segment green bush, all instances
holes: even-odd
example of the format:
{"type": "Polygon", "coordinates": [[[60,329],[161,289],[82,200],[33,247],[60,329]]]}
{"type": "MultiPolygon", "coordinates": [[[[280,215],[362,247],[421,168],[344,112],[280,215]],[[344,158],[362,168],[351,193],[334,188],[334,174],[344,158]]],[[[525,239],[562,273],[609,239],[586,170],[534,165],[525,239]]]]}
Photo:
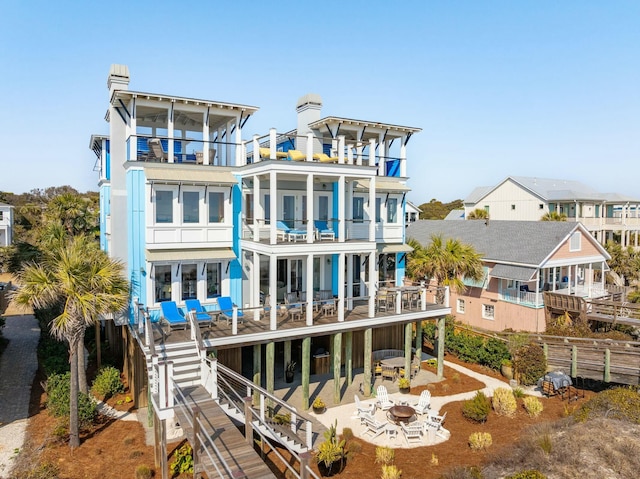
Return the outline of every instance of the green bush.
{"type": "Polygon", "coordinates": [[[189,444],[185,444],[175,452],[174,459],[170,466],[171,471],[173,474],[192,473],[194,472],[194,468],[192,448],[189,444]]]}
{"type": "Polygon", "coordinates": [[[480,363],[494,370],[500,370],[501,365],[503,360],[511,358],[507,345],[505,342],[495,338],[489,338],[484,342],[483,349],[480,356],[480,363]]]}
{"type": "Polygon", "coordinates": [[[543,405],[541,401],[537,398],[532,396],[528,396],[523,399],[523,406],[527,413],[530,417],[534,418],[538,416],[542,413],[543,409],[543,405]]]}
{"type": "Polygon", "coordinates": [[[490,401],[482,391],[477,391],[473,399],[465,401],[462,408],[462,412],[465,417],[475,422],[484,423],[488,417],[491,407],[490,401]]]}
{"type": "MultiPolygon", "coordinates": [[[[70,372],[63,374],[53,374],[47,378],[45,390],[48,396],[47,403],[47,407],[55,417],[68,417],[70,413],[70,372]]],[[[79,392],[78,397],[78,412],[79,424],[81,428],[87,427],[94,421],[96,414],[96,407],[95,402],[89,395],[79,392]]]]}
{"type": "Polygon", "coordinates": [[[506,477],[505,479],[547,479],[547,476],[536,470],[525,470],[506,477]]]}
{"type": "Polygon", "coordinates": [[[581,406],[573,415],[577,420],[582,421],[598,417],[604,417],[626,421],[636,424],[640,424],[640,395],[637,388],[633,387],[616,387],[602,392],[597,395],[581,406]]]}
{"type": "Polygon", "coordinates": [[[547,369],[547,363],[542,348],[535,343],[531,343],[519,348],[513,360],[515,370],[518,376],[519,382],[524,385],[534,385],[539,378],[543,377],[547,369]]]}
{"type": "Polygon", "coordinates": [[[497,388],[494,392],[492,400],[492,405],[494,410],[497,414],[509,417],[513,417],[515,415],[517,408],[517,403],[514,395],[511,389],[505,388],[497,388]]]}
{"type": "Polygon", "coordinates": [[[94,381],[92,387],[92,391],[99,397],[106,399],[124,391],[124,387],[119,370],[113,367],[109,366],[101,369],[94,381]]]}

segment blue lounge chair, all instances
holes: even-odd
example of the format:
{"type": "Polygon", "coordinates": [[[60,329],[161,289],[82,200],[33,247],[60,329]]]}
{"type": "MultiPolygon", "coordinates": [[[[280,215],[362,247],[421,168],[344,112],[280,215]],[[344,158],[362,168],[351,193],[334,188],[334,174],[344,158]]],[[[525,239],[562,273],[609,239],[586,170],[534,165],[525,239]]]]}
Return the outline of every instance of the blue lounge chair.
{"type": "Polygon", "coordinates": [[[163,320],[169,325],[170,329],[186,329],[188,323],[184,316],[180,312],[177,307],[176,303],[173,301],[165,301],[160,303],[161,307],[161,320],[163,320]]]}
{"type": "Polygon", "coordinates": [[[328,227],[327,221],[315,220],[314,225],[316,230],[316,234],[318,239],[322,240],[326,239],[335,240],[335,232],[328,227]]]}
{"type": "MultiPolygon", "coordinates": [[[[233,303],[230,297],[221,296],[217,298],[218,303],[220,310],[222,316],[226,318],[228,324],[232,321],[233,311],[233,303]]],[[[238,323],[242,323],[244,320],[244,315],[242,311],[238,310],[237,315],[238,323]]]]}
{"type": "Polygon", "coordinates": [[[306,230],[302,230],[292,229],[287,226],[283,221],[277,221],[278,238],[282,240],[295,241],[299,239],[306,240],[307,232],[306,230]]]}
{"type": "Polygon", "coordinates": [[[187,312],[195,310],[197,320],[199,325],[211,325],[212,321],[212,315],[205,310],[198,299],[189,299],[185,301],[187,312]]]}

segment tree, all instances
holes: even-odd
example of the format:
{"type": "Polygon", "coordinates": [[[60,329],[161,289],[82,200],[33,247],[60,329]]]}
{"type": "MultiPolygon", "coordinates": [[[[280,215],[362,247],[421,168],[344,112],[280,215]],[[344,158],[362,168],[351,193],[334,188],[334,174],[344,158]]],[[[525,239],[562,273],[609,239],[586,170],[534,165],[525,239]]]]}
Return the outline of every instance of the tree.
{"type": "Polygon", "coordinates": [[[83,343],[85,329],[95,323],[100,315],[120,311],[127,305],[129,288],[124,273],[124,266],[119,262],[111,259],[99,249],[93,240],[82,235],[59,242],[52,241],[50,249],[46,250],[39,263],[29,262],[18,275],[19,288],[14,295],[16,303],[23,305],[29,305],[36,309],[59,307],[62,312],[52,320],[50,327],[53,335],[68,344],[71,373],[70,408],[69,431],[71,448],[79,447],[78,402],[79,381],[78,376],[78,364],[81,359],[78,355],[83,343]]]}
{"type": "Polygon", "coordinates": [[[618,243],[611,241],[607,241],[605,248],[612,258],[607,262],[612,271],[618,275],[622,281],[622,285],[628,285],[640,278],[640,253],[631,246],[624,248],[618,243]]]}
{"type": "MultiPolygon", "coordinates": [[[[449,286],[453,292],[463,292],[466,288],[463,282],[463,278],[468,278],[477,281],[483,277],[483,265],[480,253],[476,252],[472,245],[460,242],[459,240],[450,238],[445,241],[441,235],[432,235],[430,245],[424,246],[414,239],[410,239],[408,243],[414,250],[408,255],[407,272],[413,279],[426,278],[434,280],[438,286],[449,286]]],[[[442,301],[444,293],[438,292],[438,299],[442,301]]]]}
{"type": "Polygon", "coordinates": [[[463,209],[463,204],[462,200],[458,199],[448,203],[443,204],[440,200],[432,199],[428,203],[424,203],[419,206],[421,213],[420,211],[419,219],[443,219],[447,216],[449,212],[455,209],[463,209]]]}
{"type": "Polygon", "coordinates": [[[550,211],[542,216],[539,221],[558,221],[562,222],[567,221],[567,215],[563,213],[559,213],[556,211],[550,211]]]}
{"type": "Polygon", "coordinates": [[[485,219],[489,219],[489,212],[484,209],[477,208],[470,212],[466,219],[471,220],[485,219]]]}

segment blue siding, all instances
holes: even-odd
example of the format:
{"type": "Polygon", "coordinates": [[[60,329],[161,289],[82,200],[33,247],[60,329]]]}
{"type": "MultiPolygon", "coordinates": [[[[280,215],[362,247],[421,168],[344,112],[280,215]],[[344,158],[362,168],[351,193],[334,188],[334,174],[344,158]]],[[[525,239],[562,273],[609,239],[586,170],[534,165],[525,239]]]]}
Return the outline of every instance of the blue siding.
{"type": "Polygon", "coordinates": [[[100,248],[107,253],[109,253],[108,248],[106,237],[106,219],[110,212],[110,185],[102,185],[99,192],[100,196],[99,200],[100,206],[100,248]]]}
{"type": "Polygon", "coordinates": [[[396,253],[396,285],[402,286],[403,282],[403,279],[405,275],[406,257],[406,253],[396,253]]]}
{"type": "Polygon", "coordinates": [[[285,152],[295,149],[294,139],[290,138],[285,141],[281,142],[276,145],[276,151],[280,151],[285,152]]]}
{"type": "Polygon", "coordinates": [[[105,170],[104,174],[107,180],[111,180],[111,174],[110,153],[110,140],[106,140],[105,142],[106,146],[106,157],[105,166],[106,172],[105,170]]]}
{"type": "Polygon", "coordinates": [[[399,177],[400,175],[400,160],[387,160],[385,163],[386,172],[386,176],[393,177],[399,177]]]}
{"type": "Polygon", "coordinates": [[[232,260],[229,267],[230,289],[230,294],[232,301],[240,307],[243,307],[242,294],[242,268],[240,261],[242,254],[240,243],[242,232],[242,213],[241,209],[242,203],[242,192],[239,184],[235,184],[232,189],[231,199],[232,203],[233,233],[233,250],[237,258],[232,260]]]}
{"type": "Polygon", "coordinates": [[[144,172],[140,170],[131,170],[127,172],[126,180],[128,221],[128,276],[131,282],[131,299],[138,297],[141,304],[148,304],[146,294],[146,281],[151,279],[147,276],[151,273],[145,270],[145,246],[146,242],[145,235],[145,179],[144,172]]]}
{"type": "Polygon", "coordinates": [[[331,152],[331,144],[323,144],[323,150],[322,152],[327,155],[330,156],[331,152]]]}

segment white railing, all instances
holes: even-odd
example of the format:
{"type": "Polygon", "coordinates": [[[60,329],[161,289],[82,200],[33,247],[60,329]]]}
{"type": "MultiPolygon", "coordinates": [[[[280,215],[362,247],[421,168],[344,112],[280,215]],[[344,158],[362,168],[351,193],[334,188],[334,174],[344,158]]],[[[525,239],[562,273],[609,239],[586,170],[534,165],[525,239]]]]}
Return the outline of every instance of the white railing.
{"type": "Polygon", "coordinates": [[[543,298],[541,292],[520,291],[512,288],[509,288],[499,293],[499,299],[505,301],[528,306],[539,307],[543,307],[543,298]]]}

